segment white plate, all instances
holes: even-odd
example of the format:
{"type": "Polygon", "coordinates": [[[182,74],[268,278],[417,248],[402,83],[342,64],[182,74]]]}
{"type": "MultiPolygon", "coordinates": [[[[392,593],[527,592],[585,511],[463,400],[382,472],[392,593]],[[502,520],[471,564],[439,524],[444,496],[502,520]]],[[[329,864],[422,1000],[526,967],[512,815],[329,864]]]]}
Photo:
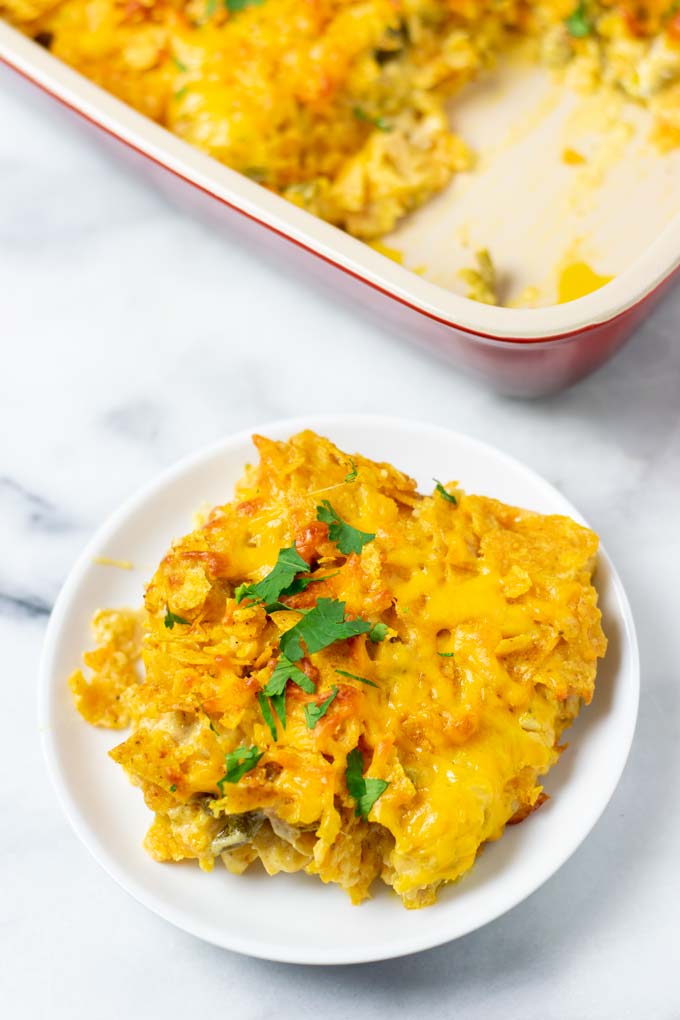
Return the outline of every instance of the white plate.
{"type": "MultiPolygon", "coordinates": [[[[159,865],[144,852],[141,843],[151,818],[140,795],[105,752],[120,741],[120,734],[87,726],[74,710],[66,680],[90,642],[89,620],[96,607],[141,604],[143,586],[173,538],[191,530],[191,514],[205,499],[212,504],[229,500],[245,463],[255,457],[248,430],[180,462],[127,502],[98,532],[73,569],[57,601],[48,628],[40,675],[39,715],[48,767],[66,814],[78,835],[108,873],[139,901],[179,927],[219,946],[260,957],[294,963],[337,964],[386,959],[431,947],[463,935],[496,918],[531,894],[569,858],[594,825],[613,793],[626,760],[634,732],[639,692],[639,661],[632,614],[617,573],[605,552],[601,551],[596,580],[610,648],[599,672],[596,698],[569,733],[569,748],[545,781],[552,799],[522,825],[511,827],[500,841],[488,846],[469,874],[443,891],[435,907],[407,912],[396,897],[377,881],[375,898],[355,908],[340,889],[303,874],[270,878],[256,868],[239,878],[220,867],[207,876],[195,864],[159,865]],[[136,567],[130,572],[94,564],[95,555],[131,560],[136,567]]],[[[433,477],[459,480],[465,489],[543,512],[581,516],[551,485],[512,458],[467,436],[403,420],[363,416],[332,416],[277,422],[252,430],[282,439],[307,426],[328,436],[345,450],[392,462],[413,475],[424,490],[431,490],[433,477]]]]}

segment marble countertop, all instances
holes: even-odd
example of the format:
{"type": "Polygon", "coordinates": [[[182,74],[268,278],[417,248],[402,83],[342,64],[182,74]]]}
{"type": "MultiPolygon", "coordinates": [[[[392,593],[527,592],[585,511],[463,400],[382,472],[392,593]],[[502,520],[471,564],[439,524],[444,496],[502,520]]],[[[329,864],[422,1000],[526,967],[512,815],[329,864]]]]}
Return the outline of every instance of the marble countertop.
{"type": "Polygon", "coordinates": [[[676,1020],[680,1015],[677,947],[680,941],[680,822],[675,785],[680,774],[679,703],[680,288],[669,297],[617,358],[584,383],[556,397],[528,403],[500,397],[469,382],[269,258],[181,213],[130,170],[71,116],[6,70],[0,70],[0,282],[3,352],[0,380],[0,634],[6,652],[0,853],[2,891],[0,972],[4,1014],[12,1020],[195,1016],[368,1018],[379,1016],[543,1020],[676,1020]],[[530,899],[496,922],[458,942],[403,960],[343,969],[309,969],[250,960],[201,943],[158,919],[126,896],[101,870],[74,836],[54,800],[39,749],[35,707],[36,672],[47,615],[71,563],[94,529],[137,487],[180,456],[233,431],[286,415],[336,410],[407,415],[467,431],[520,457],[562,489],[600,532],[623,577],[636,617],[642,654],[642,701],[637,736],[625,775],[603,819],[567,865],[530,899]]]}

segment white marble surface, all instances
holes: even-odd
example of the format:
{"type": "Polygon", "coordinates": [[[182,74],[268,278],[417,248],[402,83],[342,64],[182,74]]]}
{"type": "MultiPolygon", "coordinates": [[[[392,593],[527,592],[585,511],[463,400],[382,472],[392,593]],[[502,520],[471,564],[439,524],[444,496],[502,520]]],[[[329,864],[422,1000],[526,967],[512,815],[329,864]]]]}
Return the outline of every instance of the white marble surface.
{"type": "Polygon", "coordinates": [[[3,811],[0,833],[2,1013],[10,1018],[231,1017],[408,1017],[546,1020],[676,1020],[680,1015],[678,956],[680,893],[680,813],[677,808],[680,634],[678,504],[680,473],[680,290],[670,297],[612,364],[566,394],[532,403],[499,398],[466,381],[267,259],[206,228],[167,204],[52,102],[5,71],[0,72],[0,332],[0,616],[5,718],[0,776],[3,811]],[[628,768],[609,809],[583,847],[548,884],[503,919],[454,944],[403,960],[347,969],[308,969],[248,960],[200,943],[146,912],[109,880],[77,841],[58,809],[41,759],[35,716],[36,671],[47,614],[70,564],[94,528],[137,486],[184,453],[231,431],[287,414],[338,409],[406,414],[468,431],[517,455],[561,487],[600,531],[627,585],[640,633],[643,690],[639,728],[628,768]]]}

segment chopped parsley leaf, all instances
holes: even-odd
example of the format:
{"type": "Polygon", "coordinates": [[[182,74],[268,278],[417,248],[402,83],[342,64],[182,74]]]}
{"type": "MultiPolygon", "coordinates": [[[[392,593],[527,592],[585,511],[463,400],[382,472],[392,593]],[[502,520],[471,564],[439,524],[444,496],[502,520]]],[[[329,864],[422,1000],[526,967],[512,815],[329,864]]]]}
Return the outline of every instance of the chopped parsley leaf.
{"type": "MultiPolygon", "coordinates": [[[[320,583],[337,575],[339,570],[321,577],[296,577],[289,586],[280,593],[280,598],[291,596],[305,591],[312,583],[320,583]]],[[[265,606],[265,611],[268,613],[279,610],[284,610],[289,611],[292,607],[284,604],[277,599],[275,602],[269,603],[265,606]]],[[[303,609],[295,608],[296,612],[303,613],[307,611],[303,609]]]]}
{"type": "Polygon", "coordinates": [[[164,618],[164,624],[167,629],[174,629],[175,624],[190,625],[189,621],[182,617],[172,612],[166,604],[166,614],[164,618]]]}
{"type": "Polygon", "coordinates": [[[294,542],[290,547],[284,548],[279,551],[277,562],[269,573],[260,581],[254,584],[245,583],[238,586],[234,593],[237,603],[241,602],[245,597],[257,602],[272,603],[276,601],[292,583],[297,573],[309,571],[308,565],[297,552],[294,542]]]}
{"type": "Polygon", "coordinates": [[[375,778],[365,778],[363,774],[363,756],[358,747],[347,754],[345,777],[348,791],[356,803],[355,816],[367,819],[372,807],[389,785],[387,781],[375,778]]]}
{"type": "Polygon", "coordinates": [[[258,694],[258,698],[263,715],[275,740],[277,739],[276,728],[269,704],[268,703],[265,710],[264,703],[268,697],[284,730],[286,726],[286,687],[289,680],[295,683],[307,693],[315,693],[316,689],[315,685],[300,668],[292,662],[282,653],[268,682],[263,691],[258,694]]]}
{"type": "Polygon", "coordinates": [[[386,638],[389,629],[387,625],[381,622],[378,622],[372,626],[369,632],[369,637],[372,643],[378,643],[382,641],[386,638]]]}
{"type": "Polygon", "coordinates": [[[169,788],[170,792],[176,792],[177,786],[176,788],[176,784],[173,783],[169,788]]]}
{"type": "Polygon", "coordinates": [[[344,479],[345,483],[350,483],[355,481],[358,475],[358,470],[355,461],[350,457],[349,461],[351,468],[350,472],[346,475],[344,479]]]}
{"type": "Polygon", "coordinates": [[[271,677],[264,689],[264,693],[268,696],[281,695],[284,691],[289,679],[308,693],[315,693],[316,689],[315,685],[300,668],[283,653],[279,658],[271,677]]]}
{"type": "Polygon", "coordinates": [[[264,0],[223,0],[224,7],[231,13],[238,13],[250,6],[260,5],[264,0]]]}
{"type": "Polygon", "coordinates": [[[452,652],[438,652],[437,654],[441,657],[454,657],[454,653],[452,652]]]}
{"type": "Polygon", "coordinates": [[[373,117],[362,108],[357,106],[353,108],[353,113],[356,118],[361,121],[368,122],[381,131],[388,132],[392,130],[392,125],[384,118],[380,116],[373,117]]]}
{"type": "Polygon", "coordinates": [[[217,783],[221,793],[224,793],[223,787],[225,783],[236,783],[248,772],[254,769],[264,753],[259,751],[254,745],[249,748],[244,746],[227,753],[225,757],[226,767],[226,773],[217,783]]]}
{"type": "Polygon", "coordinates": [[[334,685],[330,694],[322,703],[312,703],[304,706],[304,711],[307,727],[309,729],[313,729],[317,723],[325,714],[338,693],[338,687],[334,685]]]}
{"type": "Polygon", "coordinates": [[[278,737],[277,729],[271,706],[266,695],[265,695],[263,691],[259,691],[257,697],[263,717],[270,731],[273,740],[276,741],[278,737]]]}
{"type": "Polygon", "coordinates": [[[284,730],[286,729],[286,694],[284,689],[280,694],[272,695],[270,697],[270,702],[284,730]]]}
{"type": "Polygon", "coordinates": [[[432,479],[436,482],[436,487],[435,491],[443,498],[447,501],[453,503],[451,504],[457,505],[457,498],[452,494],[448,492],[440,481],[436,479],[432,479]]]}
{"type": "Polygon", "coordinates": [[[353,620],[345,619],[345,602],[328,598],[318,598],[313,608],[307,612],[300,621],[280,637],[280,646],[284,656],[292,663],[299,661],[304,655],[301,643],[303,640],[310,655],[337,641],[371,631],[371,626],[369,622],[360,618],[353,620]]]}
{"type": "Polygon", "coordinates": [[[217,6],[217,0],[207,0],[204,14],[206,18],[211,18],[214,14],[216,10],[217,6]]]}
{"type": "Polygon", "coordinates": [[[566,19],[565,24],[570,35],[575,38],[584,38],[591,34],[594,26],[592,21],[587,13],[585,0],[579,0],[578,5],[566,19]]]}
{"type": "Polygon", "coordinates": [[[318,520],[328,525],[328,532],[330,540],[336,543],[342,555],[349,555],[353,553],[359,554],[364,546],[375,538],[375,533],[366,533],[354,528],[341,519],[328,500],[323,500],[321,505],[316,507],[318,520]]]}
{"type": "Polygon", "coordinates": [[[176,100],[180,100],[187,94],[188,88],[187,86],[184,86],[178,90],[174,93],[174,97],[176,100]]]}
{"type": "Polygon", "coordinates": [[[188,67],[176,56],[172,57],[173,62],[178,70],[183,73],[188,71],[188,67]]]}
{"type": "Polygon", "coordinates": [[[336,669],[335,672],[342,676],[356,680],[362,683],[378,689],[378,685],[374,682],[368,679],[340,669],[336,669]]]}

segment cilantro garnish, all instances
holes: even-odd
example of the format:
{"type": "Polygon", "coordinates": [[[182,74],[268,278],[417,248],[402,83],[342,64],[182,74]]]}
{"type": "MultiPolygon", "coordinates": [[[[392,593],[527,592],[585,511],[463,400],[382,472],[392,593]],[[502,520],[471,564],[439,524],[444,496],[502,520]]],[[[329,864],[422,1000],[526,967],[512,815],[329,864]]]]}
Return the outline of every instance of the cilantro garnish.
{"type": "MultiPolygon", "coordinates": [[[[315,693],[316,689],[314,684],[301,669],[294,664],[294,660],[289,659],[285,653],[280,655],[273,673],[264,689],[264,693],[268,696],[281,695],[284,691],[289,679],[308,693],[315,693]]],[[[283,639],[280,644],[283,646],[283,639]]]]}
{"type": "Polygon", "coordinates": [[[358,470],[355,461],[350,457],[349,461],[351,468],[350,472],[346,475],[344,479],[345,483],[350,483],[355,481],[358,475],[358,470]]]}
{"type": "Polygon", "coordinates": [[[383,641],[387,636],[389,629],[387,625],[381,622],[378,622],[372,626],[369,632],[369,637],[372,643],[377,643],[383,641]]]}
{"type": "Polygon", "coordinates": [[[438,652],[437,654],[441,657],[454,657],[454,653],[452,652],[438,652]]]}
{"type": "Polygon", "coordinates": [[[231,13],[238,13],[250,6],[259,5],[264,1],[262,0],[223,0],[224,7],[231,13]]]}
{"type": "MultiPolygon", "coordinates": [[[[296,577],[289,586],[280,593],[280,597],[288,597],[306,591],[310,584],[319,583],[338,575],[339,571],[319,577],[296,577]]],[[[269,603],[265,606],[265,612],[270,613],[279,610],[284,610],[288,611],[293,608],[277,600],[275,602],[269,603]]],[[[304,609],[296,608],[295,611],[301,613],[307,612],[304,609]]]]}
{"type": "Polygon", "coordinates": [[[304,706],[304,711],[307,727],[309,729],[313,729],[317,723],[325,714],[338,693],[338,687],[334,685],[330,694],[322,703],[312,703],[304,706]]]}
{"type": "Polygon", "coordinates": [[[340,669],[336,669],[335,672],[342,676],[356,680],[362,683],[370,686],[379,689],[377,684],[372,681],[368,679],[340,669]]]}
{"type": "Polygon", "coordinates": [[[353,108],[353,115],[359,120],[370,123],[375,127],[381,131],[388,132],[392,130],[392,125],[384,118],[380,116],[373,117],[362,108],[357,106],[353,108]]]}
{"type": "Polygon", "coordinates": [[[328,598],[316,599],[316,605],[304,615],[300,621],[280,637],[280,646],[284,656],[292,663],[299,661],[304,655],[301,643],[303,640],[310,655],[317,652],[338,640],[342,640],[372,630],[369,622],[360,618],[353,620],[345,619],[345,602],[328,598]]]}
{"type": "Polygon", "coordinates": [[[453,503],[451,504],[457,505],[457,498],[452,494],[448,492],[440,481],[435,478],[433,479],[436,483],[436,487],[435,491],[443,498],[447,501],[453,503]]]}
{"type": "Polygon", "coordinates": [[[283,728],[286,729],[286,687],[289,680],[295,683],[302,689],[308,693],[315,693],[316,689],[315,684],[308,678],[306,674],[282,653],[268,682],[263,691],[259,692],[258,697],[263,716],[275,741],[277,737],[276,727],[267,698],[268,696],[283,728]]]}
{"type": "Polygon", "coordinates": [[[190,625],[188,620],[172,612],[166,604],[166,614],[164,618],[164,624],[167,629],[174,629],[175,624],[190,625]]]}
{"type": "Polygon", "coordinates": [[[221,793],[224,794],[223,783],[236,783],[248,772],[254,769],[264,753],[259,751],[254,745],[249,748],[242,746],[231,752],[227,753],[225,757],[226,767],[226,773],[217,783],[221,793]]]}
{"type": "Polygon", "coordinates": [[[356,802],[355,815],[367,819],[371,808],[389,785],[387,781],[375,778],[365,778],[363,774],[363,757],[359,748],[355,748],[347,755],[345,776],[348,791],[356,802]]]}
{"type": "Polygon", "coordinates": [[[276,714],[284,730],[286,729],[286,694],[284,689],[280,694],[272,695],[270,697],[270,703],[273,707],[276,714]]]}
{"type": "Polygon", "coordinates": [[[252,584],[245,583],[238,586],[233,594],[238,604],[246,597],[258,602],[273,603],[280,597],[291,584],[298,573],[309,571],[308,565],[297,552],[294,542],[290,547],[284,548],[279,551],[277,562],[268,575],[259,582],[252,584]]]}
{"type": "Polygon", "coordinates": [[[169,788],[170,792],[176,792],[177,786],[176,788],[176,784],[173,783],[169,788]]]}
{"type": "Polygon", "coordinates": [[[341,519],[328,500],[323,500],[321,505],[316,507],[318,520],[328,525],[328,532],[330,540],[336,543],[340,551],[345,555],[352,553],[360,553],[364,545],[372,541],[375,537],[375,533],[366,533],[354,528],[341,519]]]}
{"type": "Polygon", "coordinates": [[[575,38],[583,38],[589,35],[593,29],[593,23],[587,12],[585,0],[580,0],[577,6],[574,10],[565,20],[565,24],[570,35],[575,38]]]}
{"type": "Polygon", "coordinates": [[[259,691],[257,697],[263,717],[275,742],[278,738],[277,729],[271,706],[267,697],[263,691],[259,691]]]}

